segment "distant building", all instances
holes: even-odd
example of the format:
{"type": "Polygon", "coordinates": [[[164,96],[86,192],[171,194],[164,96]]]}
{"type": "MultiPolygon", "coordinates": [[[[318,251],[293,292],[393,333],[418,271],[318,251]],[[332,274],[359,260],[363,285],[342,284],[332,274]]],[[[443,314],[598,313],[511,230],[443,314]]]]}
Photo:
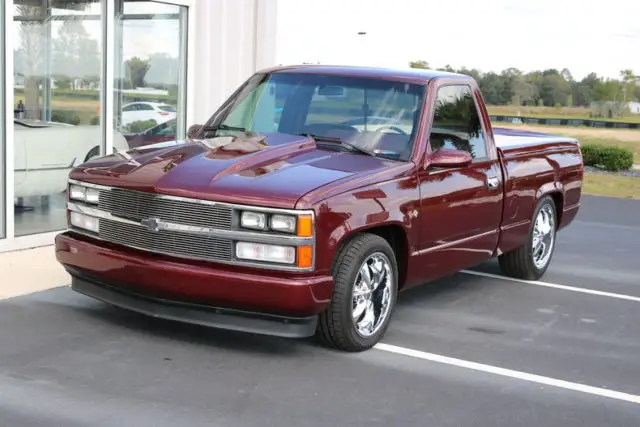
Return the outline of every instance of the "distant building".
{"type": "Polygon", "coordinates": [[[595,102],[590,105],[590,108],[596,117],[609,117],[607,118],[621,117],[628,114],[640,114],[640,102],[627,102],[625,103],[621,102],[608,101],[604,102],[595,102]]]}

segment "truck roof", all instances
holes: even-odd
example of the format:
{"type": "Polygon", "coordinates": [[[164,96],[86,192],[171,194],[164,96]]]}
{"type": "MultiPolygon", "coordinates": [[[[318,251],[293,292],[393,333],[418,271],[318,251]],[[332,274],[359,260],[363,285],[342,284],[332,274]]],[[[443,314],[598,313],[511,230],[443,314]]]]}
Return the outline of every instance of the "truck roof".
{"type": "Polygon", "coordinates": [[[473,78],[467,75],[442,71],[412,68],[388,68],[350,65],[329,65],[304,64],[300,65],[282,65],[261,70],[260,73],[316,73],[334,75],[363,77],[402,81],[417,83],[425,83],[435,78],[448,78],[471,79],[473,78]]]}

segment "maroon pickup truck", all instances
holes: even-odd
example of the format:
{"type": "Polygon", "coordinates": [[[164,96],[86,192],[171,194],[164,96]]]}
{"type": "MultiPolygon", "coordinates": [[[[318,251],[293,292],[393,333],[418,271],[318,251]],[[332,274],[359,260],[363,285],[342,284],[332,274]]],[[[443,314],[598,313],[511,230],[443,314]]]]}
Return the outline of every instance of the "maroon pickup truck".
{"type": "Polygon", "coordinates": [[[578,141],[558,136],[493,129],[477,83],[468,76],[424,70],[394,70],[316,65],[272,68],[252,75],[203,125],[191,127],[185,140],[164,142],[92,159],[71,171],[68,190],[68,230],[56,237],[56,256],[72,277],[71,289],[106,303],[153,316],[227,329],[289,337],[322,337],[328,345],[347,351],[362,351],[375,345],[387,330],[399,292],[497,257],[504,274],[526,280],[540,278],[549,266],[556,244],[556,232],[570,224],[579,210],[584,165],[578,141]]]}

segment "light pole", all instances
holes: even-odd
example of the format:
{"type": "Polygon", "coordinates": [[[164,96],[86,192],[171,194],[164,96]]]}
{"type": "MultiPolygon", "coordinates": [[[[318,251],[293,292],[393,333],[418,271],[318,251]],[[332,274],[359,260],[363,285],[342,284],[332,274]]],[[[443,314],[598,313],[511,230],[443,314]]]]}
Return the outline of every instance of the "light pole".
{"type": "Polygon", "coordinates": [[[368,62],[366,58],[366,53],[365,55],[366,49],[365,50],[366,44],[366,40],[364,40],[364,36],[366,36],[368,32],[364,31],[359,31],[358,30],[357,35],[360,39],[360,48],[359,50],[363,57],[362,63],[364,63],[361,65],[366,65],[368,62]]]}

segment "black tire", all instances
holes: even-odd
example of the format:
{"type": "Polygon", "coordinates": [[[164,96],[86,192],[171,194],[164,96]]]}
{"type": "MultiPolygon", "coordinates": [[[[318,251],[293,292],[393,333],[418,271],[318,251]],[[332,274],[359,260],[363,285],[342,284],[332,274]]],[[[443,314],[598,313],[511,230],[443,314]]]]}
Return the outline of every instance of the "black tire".
{"type": "Polygon", "coordinates": [[[85,163],[94,157],[99,156],[100,152],[99,146],[94,146],[85,157],[83,163],[85,163]]]}
{"type": "Polygon", "coordinates": [[[386,332],[395,308],[398,290],[398,270],[396,258],[393,250],[387,241],[378,235],[367,233],[362,233],[350,240],[337,254],[333,269],[334,289],[332,300],[326,310],[320,314],[317,335],[329,346],[342,351],[357,352],[369,349],[379,342],[386,332]],[[354,285],[359,273],[360,268],[365,261],[374,254],[383,254],[389,262],[391,277],[389,288],[390,295],[387,314],[380,323],[377,331],[369,336],[363,336],[357,330],[352,319],[352,306],[354,285]]]}
{"type": "Polygon", "coordinates": [[[530,229],[525,243],[517,249],[500,255],[498,259],[501,270],[508,276],[525,280],[538,280],[545,274],[553,258],[556,245],[557,223],[557,213],[555,203],[552,197],[548,196],[544,196],[538,203],[533,215],[530,229]],[[548,210],[553,221],[551,250],[544,265],[537,266],[534,260],[533,246],[534,232],[536,220],[543,209],[548,210]]]}

